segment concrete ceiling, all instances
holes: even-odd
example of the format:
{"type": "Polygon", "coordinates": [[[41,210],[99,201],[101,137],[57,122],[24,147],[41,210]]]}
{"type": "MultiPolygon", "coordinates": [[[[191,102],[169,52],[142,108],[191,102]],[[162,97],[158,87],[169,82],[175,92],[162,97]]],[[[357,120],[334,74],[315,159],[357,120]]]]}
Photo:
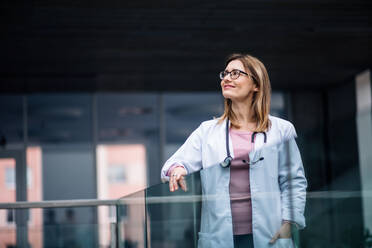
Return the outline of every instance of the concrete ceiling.
{"type": "Polygon", "coordinates": [[[356,73],[372,67],[372,27],[371,22],[372,2],[359,0],[315,1],[306,0],[212,1],[144,1],[35,1],[24,3],[3,2],[0,15],[2,34],[0,41],[0,93],[58,92],[135,91],[219,91],[218,72],[224,68],[224,57],[233,52],[249,53],[261,59],[268,69],[274,90],[320,90],[352,81],[356,73]]]}

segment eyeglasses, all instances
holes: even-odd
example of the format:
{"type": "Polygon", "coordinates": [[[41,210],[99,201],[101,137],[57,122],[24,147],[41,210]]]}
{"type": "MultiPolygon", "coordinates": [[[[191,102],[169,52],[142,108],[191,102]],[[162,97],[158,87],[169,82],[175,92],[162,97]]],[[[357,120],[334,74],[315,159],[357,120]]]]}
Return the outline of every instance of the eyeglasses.
{"type": "Polygon", "coordinates": [[[230,78],[234,80],[239,78],[240,75],[243,74],[247,76],[251,75],[243,71],[236,69],[232,70],[231,72],[225,71],[220,72],[219,76],[222,81],[228,74],[230,74],[230,78]]]}

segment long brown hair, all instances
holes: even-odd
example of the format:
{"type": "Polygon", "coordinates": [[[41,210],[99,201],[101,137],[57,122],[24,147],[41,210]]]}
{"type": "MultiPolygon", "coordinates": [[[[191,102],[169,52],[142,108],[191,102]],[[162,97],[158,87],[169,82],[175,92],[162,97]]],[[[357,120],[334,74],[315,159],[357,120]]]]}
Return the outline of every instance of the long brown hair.
{"type": "MultiPolygon", "coordinates": [[[[258,91],[253,93],[251,108],[253,112],[253,117],[256,123],[256,128],[252,131],[260,132],[269,131],[271,124],[269,118],[271,95],[271,87],[269,77],[266,69],[263,63],[258,59],[248,54],[243,54],[235,53],[227,57],[225,64],[226,67],[230,62],[234,60],[238,60],[242,62],[245,68],[248,72],[252,74],[252,79],[255,85],[258,89],[258,91]]],[[[240,127],[237,122],[236,116],[232,109],[232,103],[231,99],[224,99],[224,111],[223,115],[219,118],[219,123],[222,123],[227,117],[230,121],[232,126],[238,128],[240,127]]]]}

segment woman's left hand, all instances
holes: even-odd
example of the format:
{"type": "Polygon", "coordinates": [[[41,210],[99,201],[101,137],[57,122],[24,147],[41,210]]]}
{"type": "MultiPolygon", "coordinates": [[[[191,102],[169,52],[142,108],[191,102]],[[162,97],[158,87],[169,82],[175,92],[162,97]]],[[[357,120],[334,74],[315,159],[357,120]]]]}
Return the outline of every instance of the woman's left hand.
{"type": "Polygon", "coordinates": [[[282,238],[291,238],[291,223],[289,222],[283,222],[283,223],[278,232],[274,235],[270,241],[271,244],[273,244],[275,243],[277,239],[282,238]]]}

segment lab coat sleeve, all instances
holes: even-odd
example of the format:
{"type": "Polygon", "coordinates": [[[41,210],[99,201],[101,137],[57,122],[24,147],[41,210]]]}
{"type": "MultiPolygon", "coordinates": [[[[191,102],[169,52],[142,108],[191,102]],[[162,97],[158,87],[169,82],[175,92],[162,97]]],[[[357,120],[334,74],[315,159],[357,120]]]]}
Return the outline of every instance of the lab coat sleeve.
{"type": "Polygon", "coordinates": [[[161,178],[163,182],[169,181],[169,176],[167,176],[167,172],[172,165],[176,164],[184,166],[188,174],[198,171],[202,168],[202,125],[200,125],[187,139],[183,145],[166,161],[162,168],[161,173],[161,178]]]}
{"type": "Polygon", "coordinates": [[[304,170],[300,153],[295,140],[296,136],[295,130],[292,123],[285,136],[284,140],[280,145],[279,164],[278,172],[279,170],[279,185],[281,193],[281,199],[282,219],[294,222],[297,224],[299,229],[303,229],[306,225],[305,223],[304,212],[306,200],[306,193],[307,181],[305,177],[304,170]]]}

